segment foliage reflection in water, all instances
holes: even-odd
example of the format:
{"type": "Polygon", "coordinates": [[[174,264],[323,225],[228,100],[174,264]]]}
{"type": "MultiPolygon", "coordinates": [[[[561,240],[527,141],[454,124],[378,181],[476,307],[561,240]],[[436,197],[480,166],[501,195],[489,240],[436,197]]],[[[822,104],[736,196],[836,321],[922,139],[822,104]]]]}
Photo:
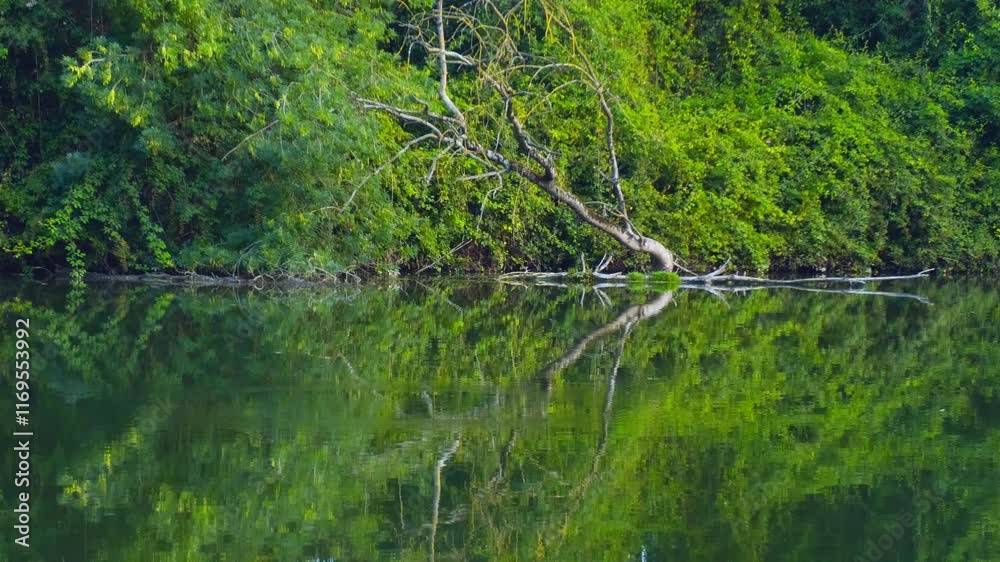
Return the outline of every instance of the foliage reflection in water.
{"type": "MultiPolygon", "coordinates": [[[[32,478],[32,546],[28,559],[108,561],[267,560],[875,560],[990,560],[1000,552],[1000,503],[995,485],[1000,436],[1000,293],[994,285],[922,281],[892,286],[928,297],[932,305],[913,299],[777,290],[723,296],[687,290],[664,294],[610,289],[605,299],[573,289],[454,282],[279,293],[96,286],[72,297],[56,286],[0,285],[4,326],[29,316],[33,330],[36,452],[32,478]]],[[[11,545],[10,486],[4,486],[3,532],[11,545]]],[[[13,330],[3,330],[0,349],[13,349],[13,330]]],[[[13,412],[12,392],[2,393],[0,411],[13,412]]],[[[9,449],[3,466],[15,466],[9,449]]]]}

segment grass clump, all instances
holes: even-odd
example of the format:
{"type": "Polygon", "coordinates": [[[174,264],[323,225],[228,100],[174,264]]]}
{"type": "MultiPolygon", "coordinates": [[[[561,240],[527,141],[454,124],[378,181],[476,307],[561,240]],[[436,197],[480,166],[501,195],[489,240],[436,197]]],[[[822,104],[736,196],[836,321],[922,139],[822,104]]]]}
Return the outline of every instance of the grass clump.
{"type": "Polygon", "coordinates": [[[681,282],[681,278],[676,272],[668,271],[657,271],[652,273],[649,277],[650,283],[658,285],[664,285],[674,287],[679,286],[681,282]]]}

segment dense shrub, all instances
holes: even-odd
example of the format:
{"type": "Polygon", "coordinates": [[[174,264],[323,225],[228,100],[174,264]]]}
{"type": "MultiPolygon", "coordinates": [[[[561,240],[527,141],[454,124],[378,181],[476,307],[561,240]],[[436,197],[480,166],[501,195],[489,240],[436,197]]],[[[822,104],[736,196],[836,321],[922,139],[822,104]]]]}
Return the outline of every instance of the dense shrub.
{"type": "MultiPolygon", "coordinates": [[[[543,195],[514,181],[458,181],[470,171],[468,162],[438,158],[437,150],[417,150],[393,159],[409,132],[357,108],[355,94],[433,99],[433,72],[400,43],[400,26],[422,3],[361,0],[332,3],[275,0],[115,1],[94,5],[0,1],[0,226],[0,267],[117,271],[188,270],[249,274],[283,270],[303,276],[363,269],[374,272],[568,267],[619,249],[543,195]]],[[[986,0],[918,3],[885,0],[864,6],[819,0],[740,2],[680,0],[570,0],[560,3],[576,26],[585,48],[615,94],[625,188],[637,228],[674,248],[690,267],[705,267],[731,257],[740,268],[759,270],[853,270],[941,267],[955,271],[996,270],[1000,254],[1000,11],[986,0]]],[[[552,95],[547,142],[558,148],[572,188],[589,200],[610,200],[597,170],[602,159],[594,101],[569,90],[552,95]]],[[[522,13],[524,49],[556,56],[559,50],[539,4],[528,2],[522,13]]],[[[642,267],[640,256],[621,256],[618,266],[642,267]]]]}

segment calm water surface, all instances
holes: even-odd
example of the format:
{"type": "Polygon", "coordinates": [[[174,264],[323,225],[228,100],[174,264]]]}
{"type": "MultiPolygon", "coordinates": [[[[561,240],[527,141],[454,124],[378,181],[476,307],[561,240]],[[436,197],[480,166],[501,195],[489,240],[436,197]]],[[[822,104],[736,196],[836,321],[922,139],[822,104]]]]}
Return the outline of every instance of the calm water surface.
{"type": "Polygon", "coordinates": [[[63,286],[14,283],[0,284],[2,384],[0,431],[12,432],[14,318],[30,318],[32,359],[31,549],[13,547],[13,447],[3,446],[1,536],[12,561],[253,561],[486,560],[627,561],[1000,561],[1000,286],[977,282],[914,282],[882,285],[881,290],[909,292],[925,299],[771,289],[717,297],[700,290],[657,294],[610,288],[602,296],[576,288],[504,286],[492,283],[400,283],[388,286],[279,293],[100,285],[73,293],[63,286]]]}

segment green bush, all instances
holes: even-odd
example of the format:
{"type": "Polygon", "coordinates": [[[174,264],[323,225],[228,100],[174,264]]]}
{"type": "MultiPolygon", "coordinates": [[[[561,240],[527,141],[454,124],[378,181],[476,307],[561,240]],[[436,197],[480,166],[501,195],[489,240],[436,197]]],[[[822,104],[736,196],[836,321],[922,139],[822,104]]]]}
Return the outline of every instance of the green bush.
{"type": "Polygon", "coordinates": [[[630,272],[627,276],[627,282],[630,284],[641,285],[646,283],[647,277],[643,273],[637,272],[630,272]]]}
{"type": "Polygon", "coordinates": [[[659,285],[675,287],[681,285],[681,278],[676,272],[664,271],[655,271],[650,274],[649,279],[651,283],[659,285]]]}

